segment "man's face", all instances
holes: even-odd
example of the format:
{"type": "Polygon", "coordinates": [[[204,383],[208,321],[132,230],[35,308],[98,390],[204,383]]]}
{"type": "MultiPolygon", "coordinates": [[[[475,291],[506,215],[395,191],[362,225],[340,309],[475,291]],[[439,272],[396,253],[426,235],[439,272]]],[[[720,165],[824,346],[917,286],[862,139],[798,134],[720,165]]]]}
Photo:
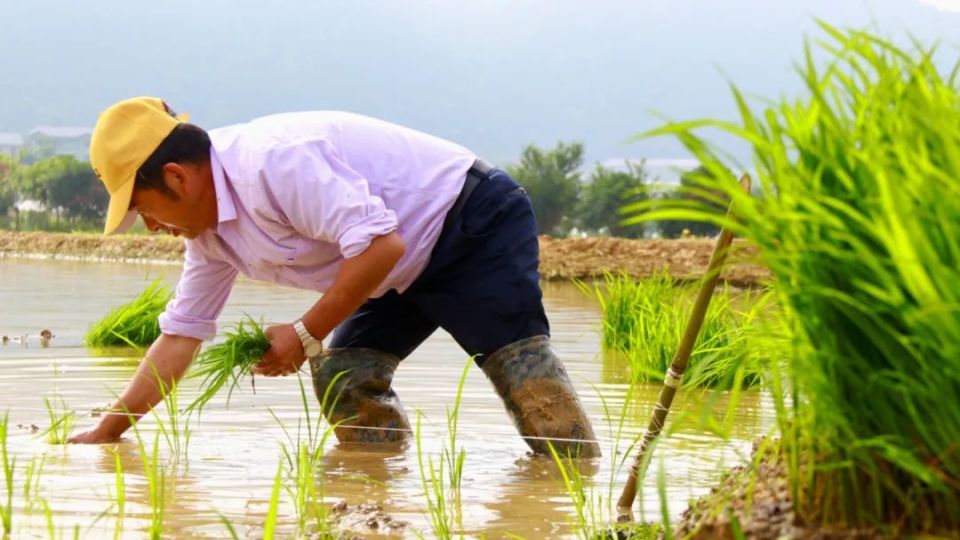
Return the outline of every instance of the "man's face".
{"type": "Polygon", "coordinates": [[[198,172],[188,167],[177,166],[172,170],[164,169],[164,180],[171,192],[154,189],[134,189],[131,200],[130,209],[138,212],[150,232],[160,231],[173,236],[183,236],[192,240],[209,227],[199,204],[200,199],[196,188],[197,178],[191,177],[198,172]]]}

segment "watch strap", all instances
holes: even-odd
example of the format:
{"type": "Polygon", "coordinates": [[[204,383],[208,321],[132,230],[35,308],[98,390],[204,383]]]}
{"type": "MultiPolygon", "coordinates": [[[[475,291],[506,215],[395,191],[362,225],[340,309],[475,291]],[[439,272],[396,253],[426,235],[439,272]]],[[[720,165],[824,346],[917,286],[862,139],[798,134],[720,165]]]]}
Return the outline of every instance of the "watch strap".
{"type": "Polygon", "coordinates": [[[320,342],[312,336],[306,328],[301,319],[298,319],[292,324],[300,340],[305,351],[309,346],[320,342]]]}

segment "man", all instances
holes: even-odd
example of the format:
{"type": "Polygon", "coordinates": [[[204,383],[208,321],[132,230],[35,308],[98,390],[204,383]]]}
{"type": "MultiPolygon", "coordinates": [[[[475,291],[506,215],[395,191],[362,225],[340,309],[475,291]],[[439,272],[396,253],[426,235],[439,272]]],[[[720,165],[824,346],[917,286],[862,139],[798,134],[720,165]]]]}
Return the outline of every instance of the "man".
{"type": "Polygon", "coordinates": [[[100,115],[90,143],[91,164],[111,195],[104,234],[123,232],[140,215],[149,230],[186,237],[185,264],[175,297],[160,317],[161,335],[114,407],[131,415],[106,415],[95,428],[72,437],[72,443],[94,443],[115,440],[140,416],[163,399],[160,390],[183,376],[202,342],[216,335],[216,322],[237,274],[324,293],[299,320],[265,329],[272,346],[253,372],[266,376],[291,375],[308,359],[318,399],[341,372],[332,390],[339,397],[327,420],[343,423],[335,432],[341,442],[392,442],[408,438],[411,427],[391,383],[396,366],[438,327],[446,329],[487,374],[532,450],[546,453],[548,439],[562,451],[589,457],[600,454],[593,431],[563,367],[551,349],[539,283],[536,227],[527,194],[504,172],[493,168],[459,145],[389,123],[343,112],[312,112],[276,115],[208,132],[187,123],[158,98],[140,97],[114,104],[100,115]],[[332,332],[328,351],[319,344],[332,332]]]}

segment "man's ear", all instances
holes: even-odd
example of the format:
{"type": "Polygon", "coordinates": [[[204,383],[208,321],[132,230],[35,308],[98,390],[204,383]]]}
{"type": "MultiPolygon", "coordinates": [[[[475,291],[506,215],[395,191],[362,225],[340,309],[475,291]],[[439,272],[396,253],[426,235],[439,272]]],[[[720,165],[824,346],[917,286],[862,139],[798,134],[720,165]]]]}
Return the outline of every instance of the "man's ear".
{"type": "Polygon", "coordinates": [[[188,181],[187,172],[184,166],[175,162],[168,162],[162,168],[164,181],[169,189],[175,193],[179,197],[184,197],[188,191],[188,181]]]}

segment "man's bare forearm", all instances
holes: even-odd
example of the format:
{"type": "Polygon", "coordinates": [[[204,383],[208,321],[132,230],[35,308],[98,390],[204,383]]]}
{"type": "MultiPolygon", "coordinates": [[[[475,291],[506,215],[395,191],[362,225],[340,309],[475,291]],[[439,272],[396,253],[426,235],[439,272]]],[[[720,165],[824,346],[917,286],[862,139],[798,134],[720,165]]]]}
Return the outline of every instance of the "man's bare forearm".
{"type": "Polygon", "coordinates": [[[344,261],[330,288],[321,298],[303,317],[303,323],[313,336],[322,339],[338,325],[364,303],[389,274],[405,251],[404,242],[396,232],[377,237],[366,250],[357,256],[344,261]]]}
{"type": "Polygon", "coordinates": [[[193,338],[164,334],[153,343],[134,376],[112,408],[114,414],[106,414],[94,430],[105,439],[115,439],[130,427],[132,422],[148,412],[163,399],[165,391],[170,389],[183,375],[192,361],[201,341],[193,338]]]}

